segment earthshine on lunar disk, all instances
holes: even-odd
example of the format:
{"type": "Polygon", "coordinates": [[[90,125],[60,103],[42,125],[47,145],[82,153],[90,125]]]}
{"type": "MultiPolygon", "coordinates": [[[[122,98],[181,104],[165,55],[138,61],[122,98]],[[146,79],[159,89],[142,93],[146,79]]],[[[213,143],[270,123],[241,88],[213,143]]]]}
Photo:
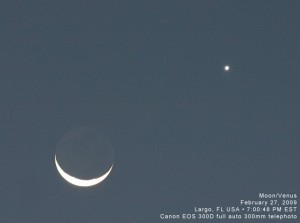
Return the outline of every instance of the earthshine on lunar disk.
{"type": "Polygon", "coordinates": [[[55,165],[60,175],[68,182],[76,186],[85,187],[93,186],[103,181],[110,173],[113,167],[113,158],[114,160],[113,148],[109,140],[103,133],[96,129],[87,127],[80,127],[72,130],[66,133],[61,139],[58,144],[55,156],[55,165]]]}

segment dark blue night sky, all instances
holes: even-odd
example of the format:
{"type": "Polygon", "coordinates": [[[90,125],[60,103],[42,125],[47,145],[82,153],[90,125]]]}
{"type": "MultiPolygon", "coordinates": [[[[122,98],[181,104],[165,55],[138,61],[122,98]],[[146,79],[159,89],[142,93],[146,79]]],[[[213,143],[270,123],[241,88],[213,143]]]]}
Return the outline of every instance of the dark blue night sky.
{"type": "Polygon", "coordinates": [[[152,1],[45,1],[2,1],[0,9],[0,152],[0,223],[56,223],[60,222],[89,223],[148,223],[173,222],[159,219],[161,213],[171,213],[193,212],[194,207],[236,206],[241,199],[257,199],[258,193],[300,193],[299,169],[300,121],[300,62],[300,1],[180,1],[174,0],[152,1]],[[97,186],[88,189],[72,186],[60,177],[54,164],[54,155],[59,141],[66,132],[80,126],[89,126],[102,130],[112,142],[115,152],[115,161],[113,170],[107,179],[97,186]],[[225,72],[223,67],[227,64],[231,66],[230,72],[225,72]]]}

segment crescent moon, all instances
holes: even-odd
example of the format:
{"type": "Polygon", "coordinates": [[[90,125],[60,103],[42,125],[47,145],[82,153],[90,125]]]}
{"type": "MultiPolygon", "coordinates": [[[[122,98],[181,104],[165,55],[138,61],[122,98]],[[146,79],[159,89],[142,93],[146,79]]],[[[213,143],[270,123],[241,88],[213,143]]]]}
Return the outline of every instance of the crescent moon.
{"type": "Polygon", "coordinates": [[[67,181],[72,184],[77,186],[84,187],[88,187],[93,186],[100,183],[101,182],[108,176],[111,171],[113,167],[113,164],[110,168],[105,174],[97,178],[90,179],[86,180],[76,178],[68,174],[62,169],[58,163],[55,154],[55,161],[56,167],[61,176],[67,181]]]}

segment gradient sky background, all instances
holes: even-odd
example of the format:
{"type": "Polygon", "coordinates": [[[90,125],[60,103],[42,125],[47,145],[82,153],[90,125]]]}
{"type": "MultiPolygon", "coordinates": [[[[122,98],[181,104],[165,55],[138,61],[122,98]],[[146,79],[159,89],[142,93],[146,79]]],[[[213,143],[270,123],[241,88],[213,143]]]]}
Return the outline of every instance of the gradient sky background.
{"type": "Polygon", "coordinates": [[[259,192],[272,193],[300,193],[299,167],[300,120],[300,70],[299,66],[300,50],[300,1],[182,1],[170,0],[166,1],[2,1],[0,9],[0,100],[1,104],[0,115],[0,180],[0,222],[10,223],[95,222],[131,223],[138,222],[148,223],[165,222],[159,219],[159,213],[172,213],[193,212],[194,206],[209,207],[236,205],[242,199],[257,199],[259,192]],[[54,164],[54,155],[58,141],[66,132],[79,126],[90,126],[103,130],[111,140],[115,150],[115,165],[111,174],[101,185],[88,189],[77,188],[64,181],[58,174],[54,164]],[[223,71],[224,64],[231,64],[232,70],[228,73],[223,71]]]}

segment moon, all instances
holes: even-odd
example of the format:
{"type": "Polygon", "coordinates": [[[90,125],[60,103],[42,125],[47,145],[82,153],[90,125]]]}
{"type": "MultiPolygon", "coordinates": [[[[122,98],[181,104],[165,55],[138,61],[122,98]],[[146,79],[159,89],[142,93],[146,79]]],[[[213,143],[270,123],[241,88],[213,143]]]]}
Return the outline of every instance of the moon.
{"type": "Polygon", "coordinates": [[[54,158],[56,168],[63,179],[72,184],[81,187],[88,187],[96,185],[105,180],[112,171],[114,155],[113,148],[108,138],[104,134],[104,133],[96,129],[88,127],[79,127],[67,132],[60,140],[57,147],[54,158]]]}
{"type": "Polygon", "coordinates": [[[108,176],[111,171],[113,167],[113,164],[111,167],[108,171],[108,172],[101,176],[100,177],[88,180],[79,179],[72,176],[63,171],[63,170],[58,163],[55,154],[55,161],[56,167],[61,176],[67,181],[72,184],[77,186],[84,187],[88,187],[93,186],[100,183],[101,182],[108,176]]]}

